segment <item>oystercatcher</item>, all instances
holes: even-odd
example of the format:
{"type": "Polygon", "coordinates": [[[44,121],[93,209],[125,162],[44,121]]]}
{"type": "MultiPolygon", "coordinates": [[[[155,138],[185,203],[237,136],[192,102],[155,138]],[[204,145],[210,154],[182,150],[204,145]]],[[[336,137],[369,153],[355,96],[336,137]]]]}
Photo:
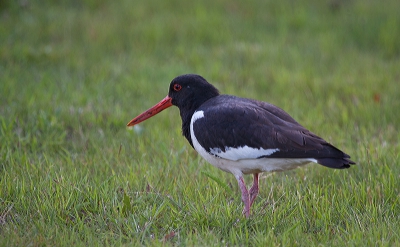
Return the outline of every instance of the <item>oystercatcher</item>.
{"type": "Polygon", "coordinates": [[[313,162],[331,168],[339,169],[348,168],[354,163],[348,155],[305,128],[297,122],[287,113],[278,107],[268,103],[246,98],[241,98],[229,95],[221,95],[218,90],[201,76],[193,74],[177,76],[170,84],[168,95],[157,104],[130,121],[126,126],[133,126],[155,115],[165,109],[173,105],[179,108],[182,121],[182,132],[192,147],[211,164],[225,171],[233,174],[237,180],[240,188],[244,205],[244,213],[246,217],[250,217],[250,209],[259,191],[259,174],[263,172],[269,172],[289,170],[313,162]],[[243,179],[243,174],[253,174],[253,186],[248,190],[243,179]]]}

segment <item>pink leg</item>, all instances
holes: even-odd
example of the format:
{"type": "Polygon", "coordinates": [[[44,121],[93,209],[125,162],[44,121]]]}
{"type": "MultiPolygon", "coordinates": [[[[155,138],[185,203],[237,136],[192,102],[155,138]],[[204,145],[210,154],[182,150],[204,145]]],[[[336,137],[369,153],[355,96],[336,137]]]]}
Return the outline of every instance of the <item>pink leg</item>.
{"type": "Polygon", "coordinates": [[[247,219],[250,215],[250,202],[249,193],[246,187],[244,180],[242,176],[238,177],[237,178],[237,179],[239,186],[241,190],[242,196],[242,200],[244,204],[244,206],[243,215],[244,213],[247,219]]]}
{"type": "Polygon", "coordinates": [[[259,175],[260,174],[256,173],[254,174],[253,175],[253,184],[249,191],[250,199],[250,208],[257,196],[259,191],[259,175]]]}

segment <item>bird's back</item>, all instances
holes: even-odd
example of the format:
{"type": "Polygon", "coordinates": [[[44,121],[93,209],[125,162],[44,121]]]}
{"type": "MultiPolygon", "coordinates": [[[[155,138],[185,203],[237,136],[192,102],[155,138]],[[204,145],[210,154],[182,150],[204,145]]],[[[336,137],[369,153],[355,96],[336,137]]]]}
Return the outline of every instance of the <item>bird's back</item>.
{"type": "Polygon", "coordinates": [[[235,151],[235,160],[254,158],[257,159],[271,158],[294,159],[315,159],[319,164],[333,168],[348,168],[352,163],[349,156],[302,126],[297,122],[288,114],[277,106],[264,102],[227,95],[220,95],[203,103],[196,111],[203,111],[203,117],[196,120],[193,124],[193,130],[199,143],[206,151],[215,156],[223,158],[227,153],[235,151]],[[274,150],[274,152],[268,151],[264,150],[274,150]]]}

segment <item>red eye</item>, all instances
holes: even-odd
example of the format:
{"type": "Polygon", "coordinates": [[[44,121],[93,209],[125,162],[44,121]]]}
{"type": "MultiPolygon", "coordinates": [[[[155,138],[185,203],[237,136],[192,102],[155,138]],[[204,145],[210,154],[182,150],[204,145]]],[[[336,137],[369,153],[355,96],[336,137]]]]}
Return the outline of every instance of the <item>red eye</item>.
{"type": "Polygon", "coordinates": [[[180,91],[182,88],[183,87],[179,84],[174,84],[173,89],[176,91],[180,91]]]}

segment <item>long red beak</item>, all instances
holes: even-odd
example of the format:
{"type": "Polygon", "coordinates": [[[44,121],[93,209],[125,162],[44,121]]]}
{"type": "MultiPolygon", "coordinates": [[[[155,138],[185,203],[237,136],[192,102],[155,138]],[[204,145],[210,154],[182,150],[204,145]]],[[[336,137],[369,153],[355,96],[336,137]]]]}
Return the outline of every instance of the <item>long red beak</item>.
{"type": "Polygon", "coordinates": [[[127,125],[128,126],[133,126],[157,114],[167,108],[171,106],[172,106],[172,98],[168,96],[166,96],[166,97],[154,106],[139,115],[130,121],[127,125]]]}

